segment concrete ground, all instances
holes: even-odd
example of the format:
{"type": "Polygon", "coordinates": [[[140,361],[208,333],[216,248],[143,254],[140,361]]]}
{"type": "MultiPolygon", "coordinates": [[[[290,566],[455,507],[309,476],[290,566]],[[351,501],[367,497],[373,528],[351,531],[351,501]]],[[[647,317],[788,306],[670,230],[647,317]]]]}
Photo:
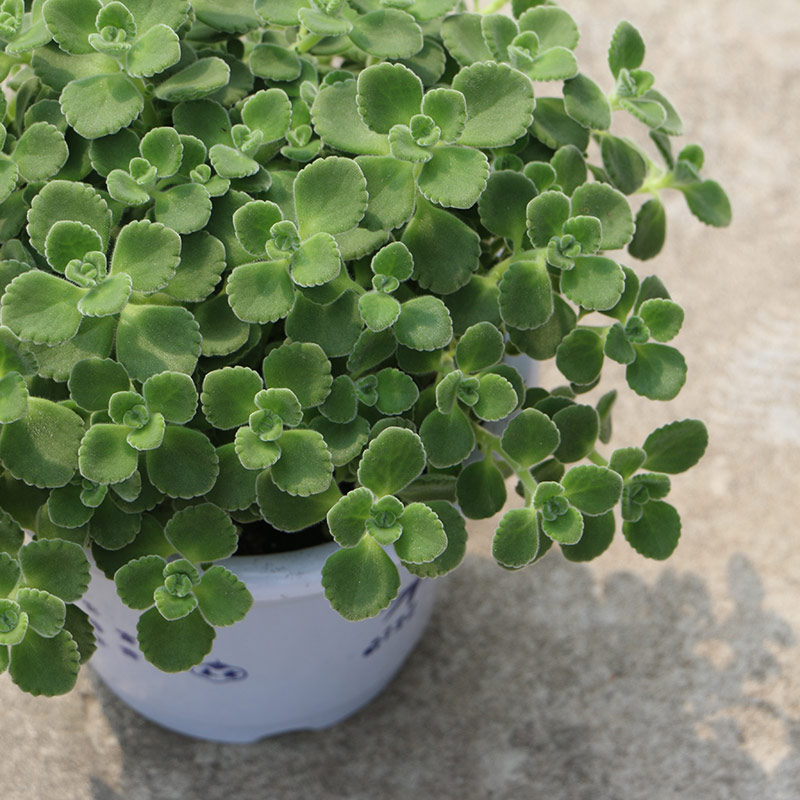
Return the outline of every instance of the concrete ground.
{"type": "MultiPolygon", "coordinates": [[[[736,224],[725,231],[709,230],[689,216],[680,197],[669,198],[670,242],[655,266],[688,312],[680,344],[690,363],[690,383],[668,408],[623,394],[616,417],[620,443],[638,443],[656,425],[688,415],[707,419],[712,433],[708,454],[696,471],[674,480],[673,498],[682,512],[685,529],[676,555],[664,564],[644,561],[619,537],[606,557],[588,566],[569,564],[556,554],[521,574],[506,574],[489,561],[490,524],[475,524],[467,563],[442,585],[440,606],[422,643],[391,687],[371,706],[333,730],[289,734],[246,747],[193,742],[141,720],[85,674],[73,695],[52,701],[29,698],[0,677],[2,800],[163,800],[239,798],[365,800],[415,797],[451,800],[795,800],[800,797],[800,574],[798,547],[800,447],[800,302],[797,135],[800,130],[800,7],[795,0],[565,1],[584,29],[581,51],[585,71],[605,82],[603,58],[615,22],[626,17],[643,31],[657,85],[682,110],[689,140],[702,141],[707,153],[706,175],[723,181],[732,198],[736,224]]],[[[547,365],[543,380],[552,384],[555,371],[547,365]]]]}

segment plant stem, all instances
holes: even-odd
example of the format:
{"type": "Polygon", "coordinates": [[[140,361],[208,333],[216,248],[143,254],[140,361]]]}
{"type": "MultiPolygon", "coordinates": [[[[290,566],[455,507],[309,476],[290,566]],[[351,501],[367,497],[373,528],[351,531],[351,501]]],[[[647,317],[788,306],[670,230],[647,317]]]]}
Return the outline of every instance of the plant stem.
{"type": "Polygon", "coordinates": [[[478,13],[485,15],[491,14],[500,11],[506,4],[509,0],[493,0],[486,8],[478,10],[478,13]]]}
{"type": "Polygon", "coordinates": [[[478,424],[473,422],[474,427],[479,446],[489,458],[493,454],[500,457],[511,469],[522,485],[525,493],[526,504],[530,505],[537,488],[537,482],[528,470],[519,465],[502,447],[499,437],[491,433],[478,424]]]}
{"type": "Polygon", "coordinates": [[[608,466],[609,461],[605,458],[595,449],[588,455],[588,459],[593,463],[599,466],[608,466]]]}

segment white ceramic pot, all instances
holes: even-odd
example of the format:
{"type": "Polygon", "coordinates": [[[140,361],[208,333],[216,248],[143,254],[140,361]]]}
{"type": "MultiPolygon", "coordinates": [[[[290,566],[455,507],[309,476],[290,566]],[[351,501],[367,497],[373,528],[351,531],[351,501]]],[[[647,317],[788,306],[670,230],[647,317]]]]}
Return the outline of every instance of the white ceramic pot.
{"type": "Polygon", "coordinates": [[[223,563],[245,582],[254,598],[254,605],[244,621],[218,630],[213,649],[202,664],[185,673],[165,674],[145,661],[135,642],[138,613],[124,606],[116,595],[114,584],[94,567],[90,586],[80,605],[89,613],[98,637],[98,649],[90,663],[109,688],[131,707],[155,723],[187,735],[215,741],[248,742],[289,730],[326,727],[346,718],[374,698],[388,684],[417,643],[432,613],[436,581],[417,578],[400,566],[401,588],[393,604],[375,618],[349,623],[330,608],[319,583],[322,564],[339,547],[334,543],[273,555],[235,557],[223,563]]]}

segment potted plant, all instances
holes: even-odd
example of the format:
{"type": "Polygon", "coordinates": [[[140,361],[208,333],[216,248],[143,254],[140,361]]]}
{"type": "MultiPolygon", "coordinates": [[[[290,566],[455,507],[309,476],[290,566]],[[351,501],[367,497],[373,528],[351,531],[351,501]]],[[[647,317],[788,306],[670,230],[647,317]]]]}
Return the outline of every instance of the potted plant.
{"type": "Polygon", "coordinates": [[[94,650],[99,672],[125,700],[166,725],[211,738],[245,740],[290,727],[327,724],[351,712],[382,688],[409,652],[430,614],[434,579],[456,567],[465,554],[465,518],[486,519],[505,507],[509,477],[519,496],[497,525],[491,552],[501,566],[517,570],[541,559],[554,542],[570,561],[590,560],[610,546],[619,512],[623,536],[645,557],[666,558],[679,542],[680,518],[667,497],[671,475],[692,467],[706,450],[707,432],[699,420],[672,421],[637,444],[608,451],[615,391],[587,401],[604,368],[622,369],[633,392],[659,402],[674,399],[686,380],[685,358],[671,344],[684,318],[661,279],[628,265],[657,255],[666,235],[662,190],[679,190],[701,222],[727,226],[731,209],[720,185],[702,177],[703,151],[695,144],[672,154],[681,119],[643,65],[645,44],[634,27],[623,21],[612,35],[605,89],[580,72],[573,51],[580,34],[571,16],[549,1],[515,0],[512,15],[468,11],[454,0],[194,0],[45,0],[0,2],[0,69],[7,91],[0,104],[0,279],[2,283],[0,402],[0,669],[30,694],[65,694],[94,650]],[[565,383],[551,389],[533,385],[517,357],[555,361],[565,383]],[[636,117],[657,151],[609,132],[614,113],[636,117]],[[213,682],[230,716],[205,702],[213,682]]]}

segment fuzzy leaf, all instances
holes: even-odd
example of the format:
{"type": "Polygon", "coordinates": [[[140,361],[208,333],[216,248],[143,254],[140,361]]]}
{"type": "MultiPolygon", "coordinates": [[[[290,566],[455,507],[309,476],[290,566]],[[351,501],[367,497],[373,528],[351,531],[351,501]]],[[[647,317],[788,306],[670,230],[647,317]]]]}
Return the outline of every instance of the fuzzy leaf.
{"type": "Polygon", "coordinates": [[[28,388],[24,378],[18,373],[10,373],[0,378],[0,423],[5,424],[13,422],[20,419],[26,415],[28,410],[28,388]]]}
{"type": "Polygon", "coordinates": [[[21,175],[27,182],[43,181],[57,173],[66,162],[69,152],[64,136],[55,126],[45,121],[41,121],[30,125],[18,140],[13,153],[13,157],[21,175]]]}
{"type": "Polygon", "coordinates": [[[579,39],[579,33],[577,25],[565,10],[552,6],[538,5],[527,10],[519,18],[519,31],[531,31],[535,32],[539,41],[541,50],[559,47],[574,49],[579,39]]]}
{"type": "Polygon", "coordinates": [[[327,521],[331,534],[336,542],[343,547],[354,547],[360,542],[366,530],[366,521],[370,517],[373,501],[372,493],[364,486],[351,491],[340,499],[328,512],[327,521]]]}
{"type": "Polygon", "coordinates": [[[502,334],[492,323],[483,321],[469,327],[462,335],[457,345],[456,352],[456,358],[459,368],[466,372],[477,372],[495,365],[502,359],[504,352],[504,343],[502,334]]]}
{"type": "Polygon", "coordinates": [[[68,263],[74,259],[83,259],[90,251],[101,251],[105,248],[100,236],[93,228],[80,222],[72,220],[61,220],[53,224],[46,236],[44,249],[47,260],[54,270],[63,273],[68,263]]]}
{"type": "Polygon", "coordinates": [[[137,39],[128,51],[126,59],[126,70],[132,77],[151,77],[165,70],[179,62],[180,58],[180,40],[176,33],[166,25],[159,24],[154,26],[137,39]]]}
{"type": "Polygon", "coordinates": [[[236,317],[229,304],[226,295],[221,294],[205,301],[194,309],[194,316],[199,325],[202,339],[201,351],[203,356],[225,356],[237,351],[248,342],[250,335],[250,326],[236,317]]]}
{"type": "Polygon", "coordinates": [[[611,107],[605,94],[599,86],[589,78],[581,74],[579,74],[565,82],[563,92],[566,113],[584,127],[599,130],[607,130],[611,124],[611,107]]]}
{"type": "Polygon", "coordinates": [[[219,458],[219,475],[212,490],[207,493],[206,498],[211,502],[230,511],[249,509],[256,501],[255,485],[256,475],[243,466],[235,450],[235,443],[231,442],[217,448],[216,452],[219,458]]]}
{"type": "Polygon", "coordinates": [[[183,557],[194,563],[215,561],[227,558],[235,552],[238,542],[237,532],[227,513],[212,503],[204,503],[186,508],[175,513],[166,525],[164,531],[167,539],[183,557]]]}
{"type": "Polygon", "coordinates": [[[668,342],[677,335],[683,323],[684,313],[680,306],[670,300],[658,298],[652,298],[643,302],[639,309],[639,315],[647,326],[653,339],[660,342],[668,342]]]}
{"type": "Polygon", "coordinates": [[[624,194],[629,195],[637,191],[642,185],[647,175],[648,167],[644,157],[636,146],[627,139],[616,137],[609,134],[602,137],[601,144],[601,150],[603,165],[612,183],[624,194]]]}
{"type": "Polygon", "coordinates": [[[304,287],[320,285],[332,280],[339,274],[341,267],[340,253],[335,239],[328,233],[316,233],[304,241],[301,245],[292,255],[290,267],[290,273],[294,283],[304,287]]]}
{"type": "Polygon", "coordinates": [[[156,88],[155,95],[160,99],[175,103],[200,99],[226,85],[230,77],[230,68],[222,59],[215,57],[208,57],[199,59],[170,77],[156,88]]]}
{"type": "Polygon", "coordinates": [[[643,448],[647,456],[644,466],[648,469],[671,474],[676,474],[687,470],[696,464],[704,454],[708,443],[708,433],[704,424],[700,420],[687,419],[671,423],[655,430],[646,439],[643,448]]]}
{"type": "Polygon", "coordinates": [[[87,291],[79,301],[77,308],[82,315],[92,317],[105,317],[117,314],[126,306],[131,293],[131,277],[125,273],[108,277],[87,291]]]}
{"type": "Polygon", "coordinates": [[[605,467],[593,465],[580,465],[569,470],[561,480],[565,495],[571,504],[585,514],[596,516],[608,512],[618,503],[621,496],[623,483],[621,477],[614,471],[605,467]]]}
{"type": "Polygon", "coordinates": [[[349,423],[338,424],[322,417],[318,417],[311,421],[310,427],[322,435],[331,454],[332,463],[335,467],[345,465],[358,456],[366,444],[370,433],[369,423],[363,417],[357,417],[349,423]]]}
{"type": "Polygon", "coordinates": [[[194,590],[194,594],[197,598],[200,611],[208,623],[217,626],[228,626],[243,619],[252,606],[253,598],[243,582],[230,571],[221,566],[217,565],[207,570],[203,575],[198,586],[194,590]]]}
{"type": "Polygon", "coordinates": [[[79,528],[86,524],[92,517],[94,510],[81,502],[82,489],[81,485],[69,484],[64,487],[52,490],[47,505],[47,512],[52,523],[57,526],[70,529],[79,528]]]}
{"type": "Polygon", "coordinates": [[[120,483],[130,477],[137,468],[138,453],[126,440],[128,429],[120,425],[103,423],[93,425],[87,432],[82,441],[79,456],[79,467],[82,475],[95,483],[102,484],[120,483]]]}
{"type": "Polygon", "coordinates": [[[489,176],[486,188],[480,198],[478,206],[481,222],[491,233],[511,240],[520,248],[526,229],[526,206],[537,194],[535,184],[522,174],[509,170],[499,170],[489,176]]]}
{"type": "Polygon", "coordinates": [[[80,664],[80,656],[77,645],[69,632],[63,630],[51,638],[45,638],[32,631],[28,633],[24,640],[12,648],[10,656],[9,674],[13,682],[24,691],[35,696],[41,695],[48,696],[62,695],[71,691],[76,682],[80,664]]]}
{"type": "Polygon", "coordinates": [[[167,620],[153,607],[142,615],[137,625],[137,632],[140,649],[147,660],[163,672],[180,672],[199,664],[211,650],[215,634],[214,629],[204,620],[199,611],[195,610],[185,617],[172,621],[167,620]]]}
{"type": "Polygon", "coordinates": [[[414,350],[431,351],[444,347],[451,341],[453,333],[452,324],[448,310],[440,299],[431,295],[411,299],[401,304],[401,312],[394,326],[395,334],[399,343],[414,350]]]}
{"type": "Polygon", "coordinates": [[[685,360],[679,351],[670,346],[656,343],[634,344],[637,359],[626,368],[626,379],[630,387],[638,394],[654,400],[671,400],[679,393],[686,380],[687,367],[685,360]]]}
{"type": "Polygon", "coordinates": [[[333,469],[330,454],[321,435],[317,431],[305,430],[290,430],[284,432],[279,441],[281,452],[280,458],[271,469],[272,478],[278,488],[291,495],[307,496],[323,492],[330,486],[333,469]]]}
{"type": "Polygon", "coordinates": [[[651,501],[643,506],[642,515],[638,521],[623,521],[623,532],[625,537],[634,549],[645,557],[660,560],[668,558],[674,551],[677,546],[681,532],[681,522],[678,513],[674,507],[664,501],[651,501]]]}
{"type": "Polygon", "coordinates": [[[596,183],[586,183],[576,189],[572,196],[572,215],[594,216],[601,221],[603,236],[600,248],[606,250],[623,248],[632,237],[634,227],[632,213],[625,196],[608,185],[596,183]]]}
{"type": "Polygon", "coordinates": [[[265,358],[263,364],[263,374],[267,387],[282,387],[292,390],[304,408],[319,406],[329,394],[332,382],[330,362],[318,344],[294,342],[289,344],[284,344],[272,350],[265,358]]]}
{"type": "Polygon", "coordinates": [[[443,20],[441,30],[442,39],[448,51],[460,65],[465,66],[479,62],[493,61],[494,57],[487,45],[482,31],[482,16],[475,13],[460,13],[450,15],[443,20]]]}
{"type": "Polygon", "coordinates": [[[55,636],[63,629],[66,616],[66,607],[64,601],[58,597],[40,589],[26,588],[20,588],[15,595],[15,600],[21,609],[28,617],[29,629],[46,638],[51,638],[55,636]]]}
{"type": "Polygon", "coordinates": [[[491,63],[481,63],[465,67],[452,79],[452,88],[461,92],[465,97],[467,108],[467,121],[459,143],[476,147],[496,147],[511,144],[522,135],[531,123],[534,104],[533,88],[528,78],[521,73],[503,64],[491,63]]]}
{"type": "Polygon", "coordinates": [[[402,561],[417,564],[430,562],[443,553],[447,545],[447,537],[442,524],[435,512],[423,503],[412,503],[405,508],[400,518],[403,532],[394,545],[395,551],[402,561]]]}
{"type": "Polygon", "coordinates": [[[32,541],[22,547],[19,552],[18,557],[25,585],[45,591],[67,602],[78,600],[84,593],[89,583],[89,563],[82,547],[74,543],[59,539],[32,541]]]}
{"type": "Polygon", "coordinates": [[[143,394],[147,402],[147,406],[151,413],[161,413],[167,421],[179,424],[185,424],[193,418],[197,407],[197,392],[191,377],[183,373],[166,371],[149,377],[143,384],[143,394]]]}
{"type": "Polygon", "coordinates": [[[485,188],[489,172],[488,160],[482,152],[471,148],[452,146],[445,146],[434,149],[432,158],[423,165],[418,180],[419,191],[429,200],[443,206],[463,209],[468,208],[475,204],[485,188]]]}
{"type": "Polygon", "coordinates": [[[471,519],[483,519],[488,518],[499,512],[507,500],[507,494],[503,477],[494,460],[490,458],[483,458],[464,467],[459,474],[456,487],[456,494],[459,505],[463,513],[471,519]]]}
{"type": "Polygon", "coordinates": [[[407,429],[391,427],[383,431],[372,441],[362,457],[358,471],[358,481],[378,496],[396,494],[422,473],[426,463],[426,453],[419,436],[407,429]]]}
{"type": "Polygon", "coordinates": [[[561,192],[553,191],[547,191],[532,199],[526,209],[528,236],[535,247],[546,247],[552,236],[560,236],[564,224],[570,216],[570,202],[568,197],[561,192]]]}
{"type": "Polygon", "coordinates": [[[367,181],[368,205],[361,224],[372,230],[390,230],[403,224],[413,215],[416,193],[412,165],[391,157],[373,156],[362,156],[355,159],[367,181]]]}
{"type": "Polygon", "coordinates": [[[501,443],[503,448],[522,468],[527,469],[540,462],[556,450],[560,442],[559,430],[549,417],[536,409],[529,408],[522,411],[514,418],[510,420],[502,436],[501,443]]]}
{"type": "Polygon", "coordinates": [[[618,77],[620,70],[624,68],[629,70],[638,68],[644,59],[645,51],[645,46],[640,34],[635,27],[626,21],[621,21],[616,28],[612,38],[608,53],[608,63],[614,78],[618,77]]]}
{"type": "Polygon", "coordinates": [[[63,90],[60,97],[61,109],[70,125],[85,139],[94,139],[114,133],[126,127],[138,117],[144,106],[144,100],[138,89],[124,74],[99,75],[72,81],[63,90]]]}
{"type": "Polygon", "coordinates": [[[242,107],[242,121],[252,130],[259,130],[263,135],[265,143],[282,140],[288,130],[292,114],[290,102],[285,92],[274,88],[257,92],[249,97],[242,107]]]}
{"type": "Polygon", "coordinates": [[[376,406],[381,413],[387,415],[399,415],[408,410],[415,404],[419,396],[419,391],[412,378],[399,370],[392,368],[385,368],[377,373],[377,390],[378,396],[376,406]]]}
{"type": "Polygon", "coordinates": [[[228,300],[234,313],[242,321],[261,324],[277,321],[288,314],[295,302],[295,291],[284,260],[274,262],[257,262],[240,265],[233,270],[227,283],[228,300]]]}
{"type": "Polygon", "coordinates": [[[411,117],[419,113],[422,101],[423,89],[420,79],[408,68],[400,64],[383,63],[367,67],[358,75],[356,100],[360,115],[367,126],[376,133],[387,134],[395,124],[407,124],[411,117]]]}
{"type": "Polygon", "coordinates": [[[268,201],[251,201],[236,210],[233,216],[233,223],[237,238],[244,249],[253,256],[263,256],[266,252],[266,244],[271,239],[270,228],[276,223],[282,220],[282,212],[276,204],[268,201]]]}
{"type": "Polygon", "coordinates": [[[567,379],[574,383],[584,385],[590,384],[599,376],[604,360],[603,341],[601,337],[593,331],[585,329],[577,329],[566,335],[557,349],[556,358],[556,364],[558,368],[567,379]]]}
{"type": "Polygon", "coordinates": [[[600,256],[581,256],[576,258],[574,267],[570,270],[563,272],[561,279],[561,287],[564,294],[576,304],[588,309],[608,310],[614,307],[621,298],[625,284],[625,275],[620,266],[610,259],[600,256]]]}
{"type": "Polygon", "coordinates": [[[95,0],[50,0],[45,4],[39,6],[41,13],[54,40],[58,43],[62,50],[74,55],[94,53],[94,49],[89,42],[89,34],[96,32],[95,20],[101,9],[100,3],[95,0]]]}
{"type": "Polygon", "coordinates": [[[437,410],[431,411],[422,422],[419,433],[428,455],[428,459],[431,465],[441,469],[459,464],[467,458],[474,448],[475,444],[475,436],[472,426],[464,413],[457,406],[450,414],[444,414],[437,410]]]}
{"type": "Polygon", "coordinates": [[[583,533],[583,518],[578,510],[572,507],[568,507],[565,513],[552,520],[542,519],[542,528],[549,538],[561,544],[575,544],[580,541],[583,533]]]}
{"type": "Polygon", "coordinates": [[[652,258],[662,250],[666,236],[666,215],[664,207],[659,198],[653,197],[642,205],[636,215],[635,230],[634,236],[628,246],[628,252],[635,257],[644,260],[652,258]]]}
{"type": "Polygon", "coordinates": [[[274,441],[264,441],[250,428],[245,426],[238,429],[235,436],[234,444],[236,453],[242,466],[249,470],[260,470],[272,466],[281,456],[280,446],[274,441]]]}
{"type": "Polygon", "coordinates": [[[68,341],[76,334],[81,323],[81,314],[76,306],[86,291],[53,275],[37,270],[32,270],[18,275],[7,288],[2,300],[2,322],[21,339],[39,344],[56,344],[68,341]]]}
{"type": "Polygon", "coordinates": [[[708,225],[719,227],[725,227],[730,224],[732,216],[731,206],[727,196],[722,188],[717,182],[710,180],[679,187],[684,194],[690,210],[698,219],[708,225]]]}
{"type": "Polygon", "coordinates": [[[492,545],[492,555],[501,565],[513,569],[519,569],[534,561],[539,552],[539,532],[536,512],[529,508],[517,508],[509,510],[502,518],[494,535],[492,545]]]}
{"type": "Polygon", "coordinates": [[[475,415],[484,420],[493,421],[505,418],[515,409],[518,403],[517,393],[511,383],[503,376],[492,373],[486,373],[480,376],[477,402],[472,407],[475,415]]]}
{"type": "Polygon", "coordinates": [[[167,370],[192,374],[200,354],[201,342],[199,327],[193,316],[185,308],[160,306],[138,306],[128,305],[122,312],[117,332],[117,358],[135,380],[144,381],[151,376],[167,370]]]}
{"type": "Polygon", "coordinates": [[[389,605],[399,590],[400,580],[397,568],[378,543],[371,536],[366,536],[354,547],[341,549],[329,557],[322,569],[322,580],[326,598],[340,615],[350,620],[358,620],[374,616],[389,605]]]}
{"type": "Polygon", "coordinates": [[[197,430],[175,426],[167,426],[161,446],[146,453],[146,463],[148,476],[154,487],[168,496],[190,499],[204,494],[212,488],[218,473],[218,459],[215,449],[207,437],[197,430]]]}
{"type": "Polygon", "coordinates": [[[155,206],[155,215],[156,221],[171,228],[179,234],[189,234],[203,229],[211,216],[212,202],[207,189],[203,186],[191,183],[179,185],[157,194],[155,206]]]}
{"type": "Polygon", "coordinates": [[[256,45],[251,54],[250,61],[250,69],[254,75],[270,81],[292,81],[300,77],[302,70],[302,62],[296,53],[292,50],[275,43],[264,43],[256,45]]]}
{"type": "Polygon", "coordinates": [[[553,315],[553,293],[546,265],[541,259],[535,261],[518,261],[511,264],[505,272],[499,286],[500,293],[499,304],[501,317],[506,324],[518,329],[527,330],[540,327],[553,315]]]}
{"type": "Polygon", "coordinates": [[[256,487],[259,508],[264,519],[279,530],[290,532],[301,530],[324,520],[328,511],[342,495],[336,482],[332,481],[330,486],[325,492],[307,497],[292,496],[278,489],[271,478],[270,471],[265,470],[257,478],[256,487]]]}
{"type": "Polygon", "coordinates": [[[400,315],[401,307],[399,302],[390,295],[378,292],[369,292],[360,296],[358,302],[359,312],[363,321],[370,330],[377,332],[390,328],[400,315]]]}
{"type": "Polygon", "coordinates": [[[17,479],[38,487],[54,488],[66,485],[72,477],[78,465],[78,450],[83,432],[83,425],[80,417],[66,407],[41,398],[31,397],[28,402],[28,414],[23,418],[5,425],[0,434],[0,458],[8,471],[17,479]]]}
{"type": "Polygon", "coordinates": [[[422,288],[438,294],[449,294],[466,285],[477,267],[480,253],[480,239],[472,229],[451,213],[437,207],[419,198],[414,216],[403,233],[402,240],[412,254],[414,262],[414,278],[422,288]]]}
{"type": "Polygon", "coordinates": [[[367,205],[366,181],[357,164],[349,159],[333,156],[317,160],[305,167],[298,173],[294,183],[294,199],[300,234],[304,239],[318,232],[333,234],[349,230],[357,225],[364,215],[367,205]]]}
{"type": "Polygon", "coordinates": [[[118,596],[128,607],[137,610],[143,610],[152,606],[154,602],[154,593],[164,582],[163,570],[166,565],[166,560],[159,555],[153,554],[134,559],[118,569],[114,575],[114,580],[118,596]]]}
{"type": "Polygon", "coordinates": [[[422,31],[412,16],[405,12],[394,8],[382,8],[358,17],[354,20],[353,29],[350,33],[350,39],[357,46],[372,56],[387,59],[407,58],[419,52],[423,46],[422,31]]]}

